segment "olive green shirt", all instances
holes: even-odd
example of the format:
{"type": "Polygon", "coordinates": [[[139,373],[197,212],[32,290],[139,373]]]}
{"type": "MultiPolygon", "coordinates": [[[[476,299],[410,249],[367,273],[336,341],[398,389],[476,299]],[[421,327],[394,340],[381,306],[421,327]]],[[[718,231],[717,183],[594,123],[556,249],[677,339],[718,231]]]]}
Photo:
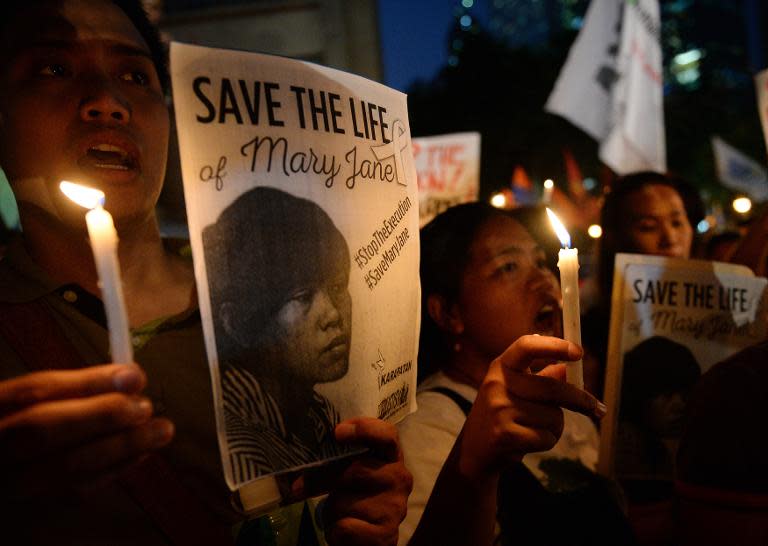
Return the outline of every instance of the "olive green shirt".
{"type": "MultiPolygon", "coordinates": [[[[211,384],[198,310],[192,310],[179,315],[156,321],[133,332],[136,360],[146,372],[148,381],[145,393],[153,402],[156,414],[168,417],[175,423],[176,434],[170,445],[161,452],[189,492],[211,511],[227,530],[237,521],[237,515],[231,507],[231,495],[225,484],[218,447],[211,384]]],[[[116,483],[84,497],[65,492],[16,505],[1,515],[4,537],[14,537],[17,544],[96,545],[165,545],[169,542],[144,512],[116,483]]],[[[109,362],[109,340],[100,300],[76,285],[57,286],[27,255],[20,238],[10,244],[5,256],[0,262],[0,303],[42,302],[87,365],[109,362]]],[[[0,380],[15,377],[28,372],[22,360],[0,335],[0,380]]]]}

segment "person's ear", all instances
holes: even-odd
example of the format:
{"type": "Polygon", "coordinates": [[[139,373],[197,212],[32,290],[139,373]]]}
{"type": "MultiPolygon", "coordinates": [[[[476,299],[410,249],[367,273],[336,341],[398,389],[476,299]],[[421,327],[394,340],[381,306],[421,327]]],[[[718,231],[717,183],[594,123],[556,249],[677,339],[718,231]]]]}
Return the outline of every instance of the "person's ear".
{"type": "Polygon", "coordinates": [[[243,317],[238,315],[235,304],[228,301],[221,304],[219,311],[219,318],[226,334],[233,339],[239,344],[244,347],[248,346],[248,339],[241,326],[244,322],[243,317]]]}
{"type": "Polygon", "coordinates": [[[427,312],[432,319],[438,326],[442,330],[455,335],[463,334],[464,326],[457,305],[449,303],[444,296],[437,294],[432,294],[427,297],[427,312]]]}

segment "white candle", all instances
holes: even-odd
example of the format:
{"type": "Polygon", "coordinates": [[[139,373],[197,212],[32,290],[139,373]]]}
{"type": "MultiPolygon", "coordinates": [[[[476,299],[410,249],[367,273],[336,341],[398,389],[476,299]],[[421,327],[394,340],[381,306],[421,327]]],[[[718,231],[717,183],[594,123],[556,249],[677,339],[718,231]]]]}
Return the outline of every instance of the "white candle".
{"type": "Polygon", "coordinates": [[[552,179],[548,179],[544,181],[543,185],[542,200],[541,198],[543,204],[549,204],[551,201],[554,188],[554,183],[552,179]]]}
{"type": "MultiPolygon", "coordinates": [[[[581,346],[580,310],[578,278],[578,250],[570,247],[570,236],[564,226],[553,212],[548,207],[546,210],[553,227],[564,248],[559,251],[558,267],[560,271],[560,278],[562,297],[564,339],[581,346]]],[[[582,360],[566,363],[566,374],[568,382],[580,388],[584,388],[583,375],[583,367],[582,360]]]]}
{"type": "Polygon", "coordinates": [[[109,334],[112,362],[125,363],[133,362],[133,353],[130,333],[123,293],[117,250],[118,238],[111,215],[103,207],[104,195],[101,191],[68,182],[60,182],[61,190],[71,199],[81,206],[91,209],[85,217],[96,267],[106,315],[109,334]]]}

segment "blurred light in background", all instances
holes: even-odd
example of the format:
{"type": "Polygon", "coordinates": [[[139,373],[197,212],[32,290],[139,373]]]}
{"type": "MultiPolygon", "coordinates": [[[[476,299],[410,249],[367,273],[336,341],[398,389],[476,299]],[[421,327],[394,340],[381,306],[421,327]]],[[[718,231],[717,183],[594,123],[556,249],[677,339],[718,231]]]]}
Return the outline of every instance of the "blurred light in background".
{"type": "Polygon", "coordinates": [[[491,196],[490,203],[491,205],[497,208],[506,208],[507,204],[507,200],[506,196],[502,193],[496,193],[491,196]]]}
{"type": "Polygon", "coordinates": [[[589,236],[594,239],[597,239],[601,237],[603,231],[600,225],[596,224],[593,224],[589,226],[587,231],[589,236]]]}
{"type": "Polygon", "coordinates": [[[677,66],[685,66],[696,62],[700,60],[702,56],[701,50],[697,49],[693,49],[686,52],[676,55],[673,59],[673,63],[677,66]]]}
{"type": "Polygon", "coordinates": [[[588,177],[583,180],[583,186],[587,191],[591,191],[595,189],[597,186],[597,181],[593,178],[588,177]]]}
{"type": "Polygon", "coordinates": [[[739,197],[734,199],[732,203],[732,207],[737,213],[744,214],[750,211],[752,207],[752,203],[750,199],[746,197],[739,197]]]}
{"type": "Polygon", "coordinates": [[[708,231],[711,227],[710,222],[705,218],[700,221],[697,225],[697,229],[698,233],[702,234],[708,231]]]}
{"type": "Polygon", "coordinates": [[[545,189],[551,189],[554,187],[554,183],[552,179],[546,179],[543,184],[545,189]]]}
{"type": "Polygon", "coordinates": [[[670,69],[674,75],[679,84],[684,85],[688,85],[696,83],[700,77],[699,62],[703,56],[702,50],[698,49],[693,49],[679,54],[673,57],[670,69]]]}

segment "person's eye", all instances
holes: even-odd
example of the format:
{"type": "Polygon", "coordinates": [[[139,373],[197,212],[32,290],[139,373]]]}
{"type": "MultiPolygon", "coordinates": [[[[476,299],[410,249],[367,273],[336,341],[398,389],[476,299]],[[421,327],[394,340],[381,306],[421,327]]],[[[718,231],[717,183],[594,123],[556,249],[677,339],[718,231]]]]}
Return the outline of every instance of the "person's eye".
{"type": "Polygon", "coordinates": [[[641,221],[636,224],[636,229],[642,232],[650,232],[656,230],[657,228],[656,222],[652,221],[641,221]]]}
{"type": "Polygon", "coordinates": [[[332,291],[334,295],[339,295],[343,293],[347,288],[347,282],[345,281],[340,280],[336,282],[334,282],[331,286],[331,291],[332,291]]]}
{"type": "Polygon", "coordinates": [[[513,261],[507,261],[500,265],[497,269],[497,273],[502,274],[507,274],[514,273],[518,268],[517,262],[513,261]]]}
{"type": "Polygon", "coordinates": [[[122,80],[144,87],[149,85],[151,80],[149,76],[146,72],[139,70],[135,70],[124,73],[120,76],[122,80]]]}
{"type": "Polygon", "coordinates": [[[311,303],[313,295],[313,291],[308,289],[303,289],[305,290],[300,290],[292,294],[289,301],[297,302],[303,305],[307,305],[311,303]]]}
{"type": "Polygon", "coordinates": [[[536,262],[536,267],[543,270],[548,269],[548,265],[546,259],[544,258],[538,258],[536,262]]]}
{"type": "Polygon", "coordinates": [[[69,75],[69,71],[63,64],[59,63],[47,63],[39,69],[38,74],[42,76],[49,77],[65,77],[69,75]]]}

